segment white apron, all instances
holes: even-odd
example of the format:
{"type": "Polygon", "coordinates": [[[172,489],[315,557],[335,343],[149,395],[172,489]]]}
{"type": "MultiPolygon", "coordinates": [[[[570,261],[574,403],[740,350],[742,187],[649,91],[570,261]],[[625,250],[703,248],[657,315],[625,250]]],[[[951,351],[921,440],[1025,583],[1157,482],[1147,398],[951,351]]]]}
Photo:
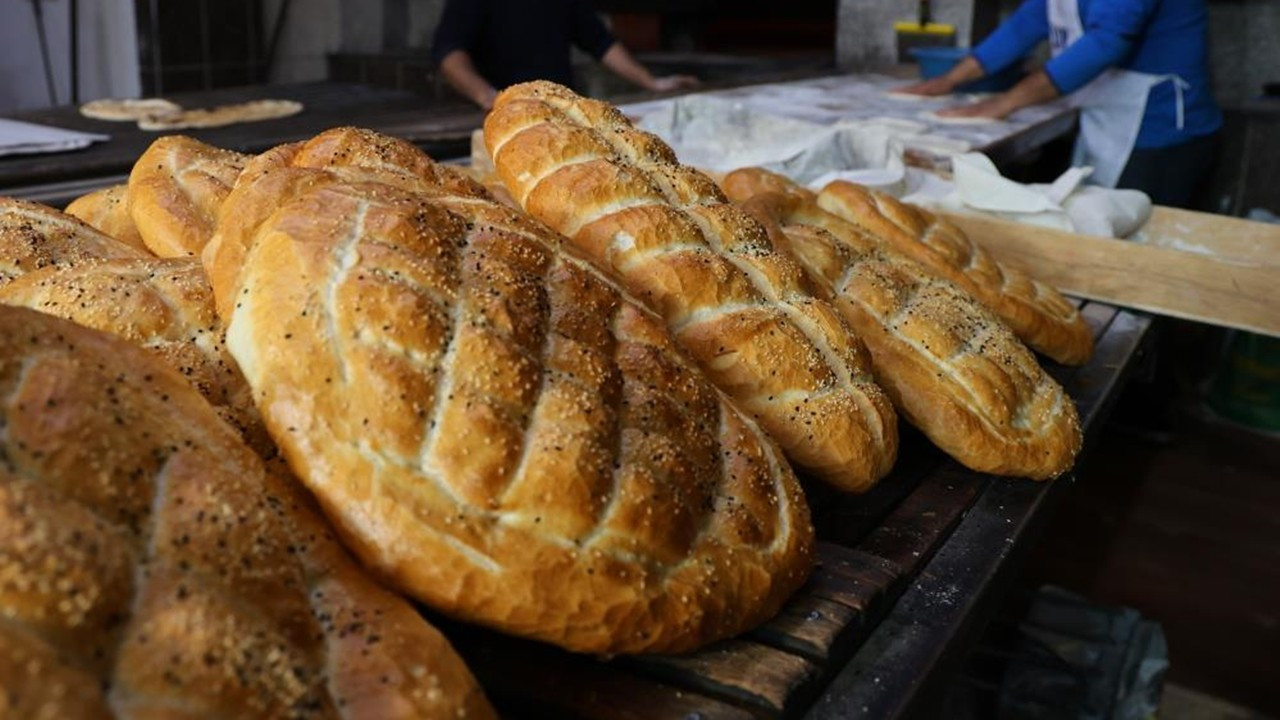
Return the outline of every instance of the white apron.
{"type": "MultiPolygon", "coordinates": [[[[1111,68],[1070,96],[1070,103],[1080,109],[1080,133],[1074,149],[1073,164],[1079,166],[1089,165],[1094,168],[1090,181],[1105,187],[1115,187],[1130,156],[1140,129],[1150,89],[1157,84],[1168,81],[1174,83],[1177,107],[1177,127],[1181,130],[1183,123],[1183,104],[1182,93],[1189,85],[1176,74],[1160,75],[1111,68]]],[[[1079,39],[1085,31],[1077,0],[1047,0],[1051,53],[1056,56],[1079,39]]]]}

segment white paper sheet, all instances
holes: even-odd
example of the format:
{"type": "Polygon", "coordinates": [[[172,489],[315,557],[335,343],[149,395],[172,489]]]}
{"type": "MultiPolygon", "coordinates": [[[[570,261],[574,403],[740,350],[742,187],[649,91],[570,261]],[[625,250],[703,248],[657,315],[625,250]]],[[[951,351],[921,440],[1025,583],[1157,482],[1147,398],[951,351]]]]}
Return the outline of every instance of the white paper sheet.
{"type": "Polygon", "coordinates": [[[108,135],[79,132],[53,127],[0,118],[0,156],[59,152],[83,148],[97,141],[105,141],[111,139],[108,135]]]}

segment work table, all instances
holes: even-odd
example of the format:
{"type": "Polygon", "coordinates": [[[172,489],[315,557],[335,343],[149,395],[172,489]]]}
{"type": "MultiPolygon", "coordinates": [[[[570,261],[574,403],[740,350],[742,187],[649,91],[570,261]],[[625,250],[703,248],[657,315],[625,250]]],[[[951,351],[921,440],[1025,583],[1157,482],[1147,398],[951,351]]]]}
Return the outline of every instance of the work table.
{"type": "MultiPolygon", "coordinates": [[[[303,112],[286,118],[207,129],[184,130],[179,132],[218,147],[248,153],[259,152],[281,143],[299,141],[333,126],[358,125],[413,141],[438,160],[466,155],[470,136],[483,123],[483,111],[459,99],[435,99],[365,84],[322,81],[302,84],[266,85],[174,94],[168,98],[190,109],[267,98],[295,100],[304,104],[303,112]]],[[[106,122],[83,117],[73,105],[11,113],[8,118],[73,130],[111,135],[111,139],[78,151],[39,155],[20,155],[0,158],[0,193],[60,205],[81,194],[125,180],[134,161],[160,133],[143,131],[130,122],[106,122]]],[[[901,82],[889,76],[831,75],[816,77],[808,71],[742,82],[724,82],[706,85],[695,92],[736,99],[779,89],[810,89],[827,94],[829,107],[817,108],[827,116],[852,118],[886,114],[895,104],[868,109],[859,99],[871,96],[846,90],[871,83],[901,82]]],[[[984,128],[962,126],[936,127],[930,132],[970,140],[974,147],[989,154],[999,164],[1014,160],[1073,130],[1076,113],[1064,105],[1031,113],[1025,118],[984,128]]],[[[901,118],[915,117],[921,109],[910,102],[896,102],[901,118]]],[[[617,101],[645,101],[654,96],[634,95],[617,101]]],[[[795,107],[781,110],[796,113],[795,107]]]]}

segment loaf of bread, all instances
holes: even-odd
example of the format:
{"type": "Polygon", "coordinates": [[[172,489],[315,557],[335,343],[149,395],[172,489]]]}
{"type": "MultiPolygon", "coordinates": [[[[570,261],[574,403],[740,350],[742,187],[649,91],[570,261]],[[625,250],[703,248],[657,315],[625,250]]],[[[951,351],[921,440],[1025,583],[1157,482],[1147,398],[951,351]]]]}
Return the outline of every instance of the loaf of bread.
{"type": "Polygon", "coordinates": [[[162,257],[194,256],[199,254],[212,235],[216,225],[218,211],[248,158],[244,155],[210,146],[188,137],[175,135],[159,138],[139,157],[130,174],[128,185],[130,214],[139,233],[148,248],[156,255],[162,257]]]}
{"type": "Polygon", "coordinates": [[[943,450],[973,470],[1045,480],[1070,469],[1082,441],[1076,406],[1007,327],[965,292],[884,246],[852,225],[821,209],[812,193],[780,176],[757,168],[731,172],[722,182],[728,195],[761,220],[819,281],[830,283],[837,293],[836,305],[870,348],[876,376],[902,414],[943,450]]]}
{"type": "Polygon", "coordinates": [[[265,472],[262,463],[179,376],[142,349],[120,338],[23,308],[0,307],[0,531],[0,715],[14,718],[421,718],[494,717],[479,688],[448,642],[403,600],[376,585],[345,554],[296,482],[265,472]]]}
{"type": "Polygon", "coordinates": [[[392,585],[450,615],[580,651],[605,654],[686,650],[742,631],[770,617],[804,580],[811,565],[813,532],[798,481],[763,431],[725,399],[677,349],[662,324],[537,222],[497,203],[459,172],[432,163],[411,144],[344,128],[264,154],[250,163],[224,207],[217,235],[205,253],[232,351],[289,466],[312,489],[351,549],[392,585]]]}
{"type": "Polygon", "coordinates": [[[1075,306],[1054,289],[1034,280],[1019,270],[1002,265],[954,224],[918,207],[905,204],[886,194],[844,181],[834,181],[826,186],[817,197],[822,208],[858,226],[896,251],[971,294],[1010,326],[1019,338],[1038,351],[1063,364],[1076,365],[1087,361],[1093,350],[1092,332],[1075,306]]]}
{"type": "Polygon", "coordinates": [[[671,149],[654,136],[635,130],[622,114],[606,103],[581,98],[559,85],[535,81],[504,90],[486,120],[484,137],[501,178],[521,207],[566,236],[598,266],[615,275],[627,289],[664,317],[670,330],[720,388],[729,394],[776,438],[796,465],[839,488],[862,492],[888,472],[897,454],[896,418],[887,399],[871,378],[865,348],[792,258],[774,248],[759,223],[729,203],[708,177],[677,162],[671,149]]]}
{"type": "Polygon", "coordinates": [[[267,458],[275,454],[274,447],[261,421],[247,385],[225,347],[222,325],[215,311],[212,292],[198,258],[147,258],[85,262],[73,268],[46,268],[29,273],[0,288],[0,303],[27,307],[71,320],[85,326],[115,334],[147,349],[189,381],[227,422],[237,429],[252,449],[267,458]]]}
{"type": "Polygon", "coordinates": [[[150,251],[142,240],[129,212],[128,203],[128,184],[120,184],[98,190],[75,199],[65,209],[66,214],[73,216],[109,236],[150,255],[150,251]]]}
{"type": "Polygon", "coordinates": [[[16,199],[0,197],[0,287],[27,273],[46,267],[68,268],[90,261],[108,259],[147,258],[148,254],[104,234],[76,218],[44,205],[16,199]]]}

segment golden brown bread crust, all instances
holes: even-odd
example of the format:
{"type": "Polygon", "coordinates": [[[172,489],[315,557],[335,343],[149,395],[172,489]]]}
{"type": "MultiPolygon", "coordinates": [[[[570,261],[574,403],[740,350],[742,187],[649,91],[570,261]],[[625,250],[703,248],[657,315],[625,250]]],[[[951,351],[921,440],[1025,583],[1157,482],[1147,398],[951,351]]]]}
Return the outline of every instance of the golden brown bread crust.
{"type": "Polygon", "coordinates": [[[837,294],[837,306],[865,341],[871,353],[877,378],[902,414],[943,450],[973,470],[1045,480],[1070,469],[1082,440],[1075,405],[1005,326],[965,292],[875,242],[858,228],[818,208],[812,193],[777,175],[755,168],[731,172],[723,181],[727,193],[774,231],[814,276],[832,284],[837,294]]]}
{"type": "Polygon", "coordinates": [[[129,212],[128,203],[128,184],[121,184],[101,189],[74,199],[65,209],[66,214],[77,218],[105,234],[148,255],[152,254],[143,241],[129,212]]]}
{"type": "Polygon", "coordinates": [[[285,717],[346,718],[493,717],[479,689],[447,642],[406,604],[362,574],[340,548],[296,483],[266,472],[261,462],[178,375],[131,342],[23,308],[0,307],[0,503],[0,705],[13,717],[285,717]]]}
{"type": "Polygon", "coordinates": [[[85,262],[105,259],[146,258],[148,254],[102,233],[77,218],[41,204],[9,198],[0,197],[0,286],[30,272],[46,267],[69,268],[85,262]]]}
{"type": "Polygon", "coordinates": [[[215,311],[212,291],[199,261],[193,258],[149,258],[83,263],[74,268],[47,268],[30,273],[0,288],[0,303],[27,307],[71,320],[85,326],[115,334],[146,348],[185,377],[229,424],[239,431],[251,448],[266,458],[275,454],[274,446],[263,425],[247,385],[225,347],[223,327],[215,311]]]}
{"type": "Polygon", "coordinates": [[[198,256],[212,235],[216,225],[218,211],[249,156],[210,146],[188,137],[175,135],[158,138],[137,160],[129,177],[129,211],[136,227],[146,246],[156,255],[162,257],[198,256]]]}
{"type": "Polygon", "coordinates": [[[970,293],[1009,325],[1023,342],[1062,364],[1076,365],[1086,362],[1094,350],[1092,333],[1075,306],[1054,289],[1034,280],[1021,271],[1002,265],[954,224],[918,207],[905,204],[886,194],[844,181],[833,181],[818,194],[818,203],[824,209],[862,228],[895,250],[970,293]]]}
{"type": "Polygon", "coordinates": [[[217,236],[206,252],[220,306],[227,308],[228,344],[253,388],[266,423],[289,464],[316,494],[351,549],[397,587],[446,613],[582,652],[682,651],[739,632],[770,617],[803,581],[811,565],[812,529],[798,482],[768,437],[720,395],[677,350],[660,322],[571,252],[543,225],[495,202],[459,173],[434,165],[409,144],[346,128],[255,158],[227,200],[217,236]]]}
{"type": "Polygon", "coordinates": [[[485,140],[505,185],[528,212],[570,238],[588,257],[664,317],[670,330],[715,382],[766,427],[797,465],[841,489],[863,491],[889,471],[897,452],[896,418],[886,397],[872,381],[865,349],[793,259],[775,249],[759,224],[731,204],[707,177],[677,163],[671,149],[654,136],[636,130],[614,107],[579,97],[561,86],[540,82],[514,86],[501,93],[485,123],[485,140]]]}

